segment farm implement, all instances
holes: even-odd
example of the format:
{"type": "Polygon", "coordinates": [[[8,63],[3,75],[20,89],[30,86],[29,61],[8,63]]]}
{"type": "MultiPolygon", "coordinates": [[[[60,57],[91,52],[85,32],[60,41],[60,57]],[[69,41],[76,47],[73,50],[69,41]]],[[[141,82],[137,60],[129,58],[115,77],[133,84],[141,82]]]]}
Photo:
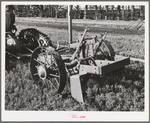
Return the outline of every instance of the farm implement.
{"type": "Polygon", "coordinates": [[[41,87],[45,86],[49,89],[53,89],[55,92],[60,93],[63,91],[66,84],[67,75],[69,76],[71,92],[72,97],[79,102],[84,102],[84,87],[91,74],[92,75],[101,76],[114,71],[118,69],[122,68],[130,63],[130,58],[122,56],[116,55],[110,43],[105,40],[107,33],[101,34],[100,40],[96,35],[91,38],[85,38],[86,33],[90,29],[86,28],[83,34],[80,35],[78,42],[71,44],[68,46],[64,46],[57,44],[58,45],[53,44],[47,36],[39,31],[33,28],[29,28],[21,31],[18,36],[12,36],[9,34],[7,34],[6,41],[6,57],[10,56],[14,57],[18,59],[25,56],[31,56],[30,63],[30,68],[33,79],[35,83],[40,85],[41,87]],[[72,49],[76,49],[74,53],[70,55],[60,55],[61,52],[68,52],[72,49]]]}
{"type": "Polygon", "coordinates": [[[136,20],[138,21],[132,22],[128,25],[127,25],[125,29],[130,29],[137,30],[141,30],[142,26],[144,25],[144,21],[140,19],[136,20]]]}

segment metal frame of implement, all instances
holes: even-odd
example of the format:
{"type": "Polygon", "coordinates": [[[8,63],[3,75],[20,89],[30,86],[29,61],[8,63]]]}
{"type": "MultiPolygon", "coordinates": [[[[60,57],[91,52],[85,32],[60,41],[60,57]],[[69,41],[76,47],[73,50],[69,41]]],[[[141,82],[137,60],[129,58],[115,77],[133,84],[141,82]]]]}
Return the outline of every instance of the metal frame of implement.
{"type": "MultiPolygon", "coordinates": [[[[120,68],[122,68],[127,65],[130,64],[130,58],[122,56],[116,55],[114,61],[98,60],[94,60],[94,61],[96,65],[94,66],[95,65],[89,66],[91,65],[86,65],[80,64],[79,74],[77,74],[70,76],[71,93],[72,97],[78,101],[79,102],[84,102],[83,96],[82,85],[81,81],[80,80],[81,76],[87,75],[88,74],[101,75],[111,72],[120,68]]],[[[71,48],[78,47],[78,43],[74,44],[72,44],[72,20],[71,13],[72,7],[70,4],[68,7],[68,23],[69,31],[68,29],[69,33],[69,48],[71,48]]],[[[62,58],[64,59],[68,59],[70,57],[65,55],[63,56],[62,54],[62,58]]]]}
{"type": "MultiPolygon", "coordinates": [[[[92,65],[94,66],[80,64],[79,73],[74,75],[71,75],[70,77],[71,93],[72,97],[79,102],[84,102],[83,96],[82,85],[81,76],[84,76],[88,74],[101,75],[103,75],[116,70],[120,68],[122,68],[127,65],[130,64],[130,58],[124,56],[116,55],[114,61],[98,60],[94,60],[96,64],[96,66],[92,65]]],[[[66,58],[69,58],[69,56],[67,57],[66,55],[62,55],[62,57],[65,61],[66,58]]]]}

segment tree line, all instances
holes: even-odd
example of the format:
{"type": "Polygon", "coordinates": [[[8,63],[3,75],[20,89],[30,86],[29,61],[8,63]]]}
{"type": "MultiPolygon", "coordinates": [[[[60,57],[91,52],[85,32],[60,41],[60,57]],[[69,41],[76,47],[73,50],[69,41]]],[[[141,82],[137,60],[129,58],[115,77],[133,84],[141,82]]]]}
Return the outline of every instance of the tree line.
{"type": "MultiPolygon", "coordinates": [[[[84,6],[86,7],[82,8],[78,5],[74,5],[72,9],[72,18],[75,19],[85,19],[104,20],[136,20],[140,18],[140,19],[144,20],[145,18],[145,6],[133,6],[135,5],[129,6],[123,6],[119,5],[116,7],[112,5],[100,6],[102,5],[86,5],[84,6]]],[[[66,5],[15,5],[15,9],[14,11],[17,17],[38,17],[63,18],[67,18],[68,12],[68,6],[66,5]]]]}

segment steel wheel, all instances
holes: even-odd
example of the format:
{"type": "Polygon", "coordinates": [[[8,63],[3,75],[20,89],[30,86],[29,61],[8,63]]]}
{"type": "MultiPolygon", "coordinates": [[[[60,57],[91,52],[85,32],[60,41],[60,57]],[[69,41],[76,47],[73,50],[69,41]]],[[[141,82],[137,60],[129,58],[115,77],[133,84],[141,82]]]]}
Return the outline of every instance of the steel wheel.
{"type": "Polygon", "coordinates": [[[55,91],[56,92],[61,92],[64,88],[66,80],[66,74],[65,67],[63,61],[61,57],[58,53],[53,50],[49,50],[48,48],[44,47],[38,47],[40,48],[36,48],[32,55],[31,62],[31,66],[30,64],[32,76],[33,80],[34,78],[35,83],[39,84],[42,87],[47,87],[47,88],[55,91]]]}
{"type": "Polygon", "coordinates": [[[111,45],[108,41],[103,41],[101,45],[101,46],[98,47],[98,45],[94,46],[94,54],[95,52],[94,58],[100,60],[114,60],[115,53],[111,45]]]}

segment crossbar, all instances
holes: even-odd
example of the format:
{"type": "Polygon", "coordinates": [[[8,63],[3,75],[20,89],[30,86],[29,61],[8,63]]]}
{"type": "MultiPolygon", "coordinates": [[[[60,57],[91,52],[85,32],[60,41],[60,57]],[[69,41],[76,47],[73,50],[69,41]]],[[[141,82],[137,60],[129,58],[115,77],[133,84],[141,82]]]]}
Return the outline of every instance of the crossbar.
{"type": "Polygon", "coordinates": [[[91,74],[100,75],[108,73],[116,70],[120,68],[122,68],[127,65],[130,64],[130,58],[122,56],[116,55],[115,57],[115,61],[98,60],[95,60],[95,62],[97,66],[83,65],[81,63],[80,68],[80,73],[86,72],[91,74]]]}

